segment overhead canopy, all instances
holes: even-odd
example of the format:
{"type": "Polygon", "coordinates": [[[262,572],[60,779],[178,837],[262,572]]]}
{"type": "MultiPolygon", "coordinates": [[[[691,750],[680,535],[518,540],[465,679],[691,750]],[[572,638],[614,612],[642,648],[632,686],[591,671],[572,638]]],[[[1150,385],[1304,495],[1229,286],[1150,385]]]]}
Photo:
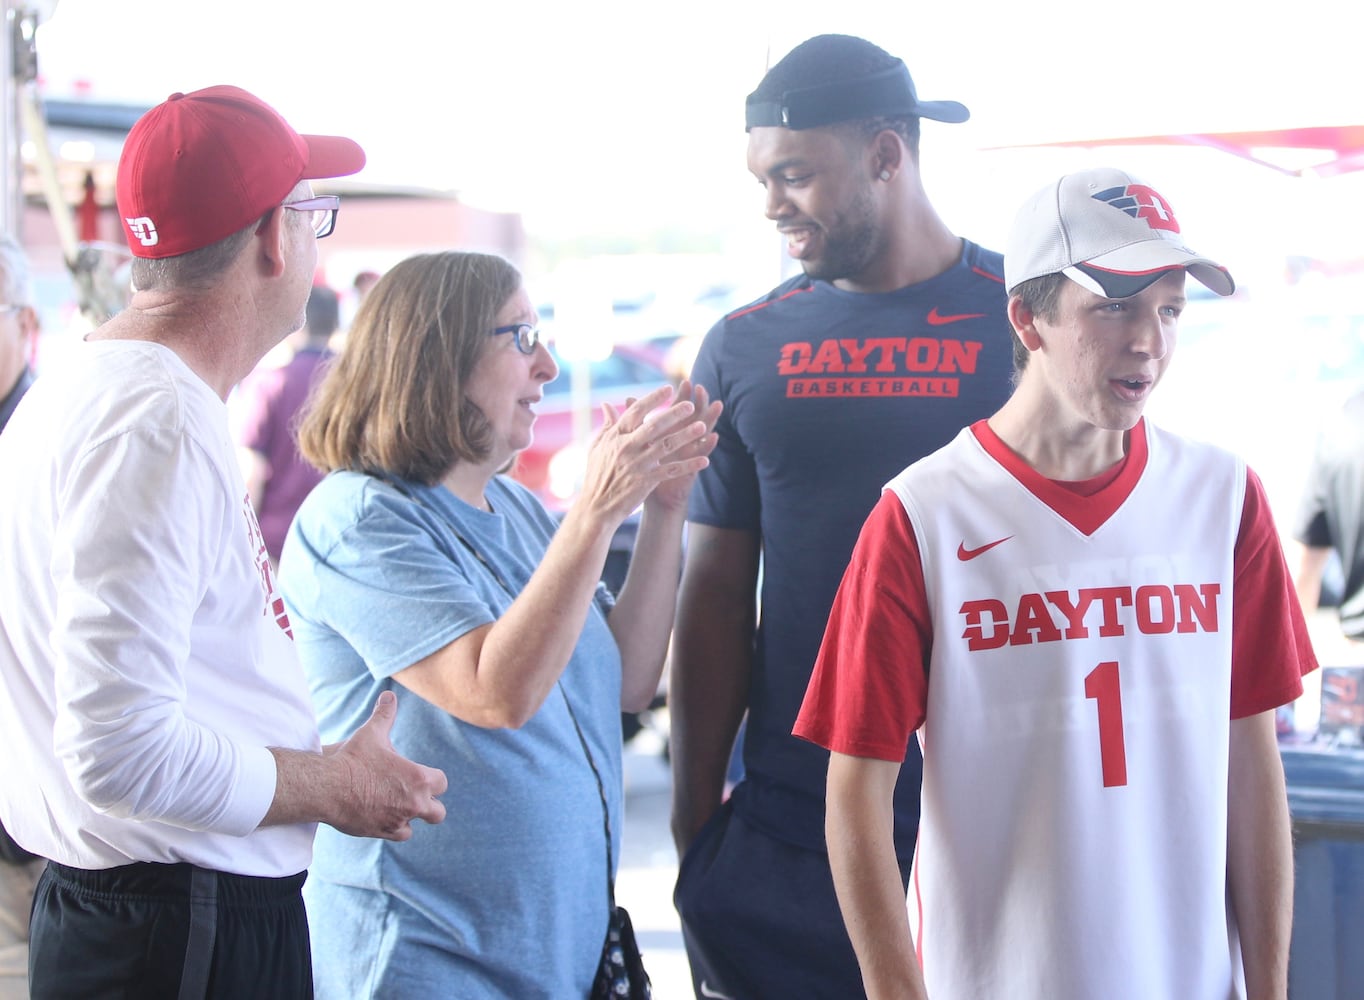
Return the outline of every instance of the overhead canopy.
{"type": "Polygon", "coordinates": [[[1364,125],[1347,125],[1242,131],[1152,135],[1071,140],[1012,146],[1008,148],[1063,147],[1094,148],[1098,147],[1143,145],[1160,146],[1190,145],[1217,149],[1291,176],[1331,177],[1364,169],[1364,125]],[[1277,151],[1298,153],[1298,158],[1307,158],[1307,165],[1291,166],[1271,159],[1277,151]]]}

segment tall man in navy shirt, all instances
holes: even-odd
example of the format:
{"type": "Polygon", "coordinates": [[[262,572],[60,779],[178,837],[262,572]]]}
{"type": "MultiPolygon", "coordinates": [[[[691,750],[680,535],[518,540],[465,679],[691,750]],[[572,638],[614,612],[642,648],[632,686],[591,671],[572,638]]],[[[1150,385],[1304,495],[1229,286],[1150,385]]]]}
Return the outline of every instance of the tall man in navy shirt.
{"type": "MultiPolygon", "coordinates": [[[[962,123],[970,113],[958,102],[919,101],[905,63],[863,39],[827,34],[806,40],[772,68],[747,100],[748,166],[766,192],[766,209],[804,273],[720,321],[704,341],[692,375],[725,402],[718,446],[692,494],[688,551],[673,650],[670,697],[674,775],[673,831],[682,862],[675,895],[698,996],[844,998],[862,995],[861,979],[834,893],[823,833],[827,753],[791,735],[837,587],[861,526],[887,481],[908,463],[943,446],[964,426],[997,410],[1010,393],[1012,364],[1001,257],[951,233],[925,194],[919,169],[919,119],[962,123]],[[744,778],[722,805],[727,762],[745,712],[744,778]]],[[[917,830],[921,763],[917,746],[909,746],[896,797],[896,848],[906,880],[917,830]]]]}

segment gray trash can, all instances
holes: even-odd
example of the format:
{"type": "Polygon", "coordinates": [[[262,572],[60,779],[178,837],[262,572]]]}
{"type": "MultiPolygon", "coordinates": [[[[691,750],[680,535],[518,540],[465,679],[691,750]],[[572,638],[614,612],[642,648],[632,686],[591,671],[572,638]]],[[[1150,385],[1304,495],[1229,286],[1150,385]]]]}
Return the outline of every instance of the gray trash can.
{"type": "Polygon", "coordinates": [[[1364,996],[1364,750],[1319,744],[1281,747],[1293,826],[1295,863],[1294,919],[1289,972],[1289,1000],[1361,1000],[1364,996]]]}

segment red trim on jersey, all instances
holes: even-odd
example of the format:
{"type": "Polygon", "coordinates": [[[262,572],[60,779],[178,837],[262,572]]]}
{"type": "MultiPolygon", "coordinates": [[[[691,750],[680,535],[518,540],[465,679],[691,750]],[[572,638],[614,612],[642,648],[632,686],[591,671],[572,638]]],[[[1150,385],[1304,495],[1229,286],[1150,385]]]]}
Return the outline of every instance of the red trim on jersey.
{"type": "Polygon", "coordinates": [[[971,271],[978,275],[994,281],[1002,285],[1004,284],[1004,277],[982,269],[978,266],[972,266],[971,271]]]}
{"type": "Polygon", "coordinates": [[[997,436],[986,420],[979,421],[971,426],[972,433],[988,454],[1035,496],[1085,535],[1091,535],[1120,508],[1137,484],[1146,466],[1148,455],[1147,431],[1144,418],[1129,432],[1127,454],[1115,466],[1096,477],[1075,483],[1056,481],[1043,476],[997,436]]]}
{"type": "Polygon", "coordinates": [[[742,308],[726,316],[725,320],[731,320],[763,309],[801,293],[813,291],[815,287],[813,283],[805,286],[798,287],[776,298],[742,308]]]}

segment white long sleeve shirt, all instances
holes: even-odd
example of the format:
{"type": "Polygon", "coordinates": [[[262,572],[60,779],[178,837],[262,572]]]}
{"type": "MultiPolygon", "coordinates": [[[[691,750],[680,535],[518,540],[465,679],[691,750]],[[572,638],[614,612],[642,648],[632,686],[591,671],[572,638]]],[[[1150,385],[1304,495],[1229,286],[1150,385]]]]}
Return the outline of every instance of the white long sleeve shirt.
{"type": "Polygon", "coordinates": [[[94,342],[75,351],[66,367],[39,378],[0,438],[0,635],[0,818],[21,845],[64,864],[95,870],[140,861],[192,863],[238,874],[280,876],[308,867],[314,828],[308,825],[256,829],[274,797],[276,774],[269,746],[316,749],[319,744],[307,690],[232,446],[224,402],[171,351],[157,344],[94,342]]]}

